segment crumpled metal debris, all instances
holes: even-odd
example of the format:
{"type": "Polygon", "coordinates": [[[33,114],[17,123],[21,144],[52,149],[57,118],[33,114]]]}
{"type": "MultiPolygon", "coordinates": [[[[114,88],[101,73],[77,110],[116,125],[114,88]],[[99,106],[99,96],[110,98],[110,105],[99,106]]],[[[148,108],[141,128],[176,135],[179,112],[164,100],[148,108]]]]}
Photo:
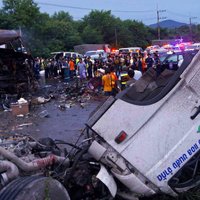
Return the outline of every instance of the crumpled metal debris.
{"type": "Polygon", "coordinates": [[[18,104],[21,104],[29,102],[23,98],[21,98],[18,100],[18,104]]]}
{"type": "Polygon", "coordinates": [[[54,93],[59,93],[59,103],[58,108],[62,111],[63,111],[70,108],[74,105],[78,105],[82,108],[86,108],[84,107],[86,106],[88,101],[92,99],[93,96],[96,96],[100,94],[93,90],[89,87],[87,82],[80,84],[73,84],[73,82],[69,82],[68,84],[59,85],[56,89],[54,93]]]}
{"type": "Polygon", "coordinates": [[[47,110],[44,110],[38,114],[40,118],[42,118],[49,117],[49,114],[47,110]]]}
{"type": "Polygon", "coordinates": [[[3,102],[2,106],[5,112],[7,111],[11,111],[11,109],[9,105],[8,104],[4,104],[3,102]]]}
{"type": "Polygon", "coordinates": [[[44,97],[38,97],[36,98],[32,98],[31,101],[32,104],[43,104],[48,102],[52,99],[51,98],[50,96],[48,99],[44,97]]]}
{"type": "Polygon", "coordinates": [[[30,123],[26,123],[18,125],[16,126],[18,127],[29,126],[33,124],[31,121],[30,123]]]}

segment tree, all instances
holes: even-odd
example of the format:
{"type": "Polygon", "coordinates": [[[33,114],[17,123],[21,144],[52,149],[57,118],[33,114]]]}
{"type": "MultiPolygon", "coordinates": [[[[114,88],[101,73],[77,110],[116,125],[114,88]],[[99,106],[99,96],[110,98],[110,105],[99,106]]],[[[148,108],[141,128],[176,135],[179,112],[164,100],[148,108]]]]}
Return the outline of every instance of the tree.
{"type": "MultiPolygon", "coordinates": [[[[83,30],[83,32],[92,33],[92,29],[96,31],[100,34],[102,35],[103,41],[104,43],[108,43],[114,46],[122,47],[129,46],[140,46],[144,47],[148,45],[153,36],[154,35],[148,32],[149,28],[146,27],[143,23],[135,21],[136,20],[128,20],[122,21],[122,20],[111,15],[111,11],[100,11],[94,10],[84,17],[82,22],[81,27],[83,30]]],[[[96,40],[96,38],[92,37],[93,39],[96,40]]]]}
{"type": "Polygon", "coordinates": [[[85,27],[84,27],[83,31],[81,35],[83,42],[84,43],[89,43],[87,44],[94,43],[98,43],[96,44],[103,43],[103,38],[100,32],[101,31],[99,31],[94,28],[93,28],[89,25],[85,27]]]}
{"type": "Polygon", "coordinates": [[[52,17],[53,20],[63,21],[68,22],[73,22],[73,20],[72,16],[70,16],[68,12],[60,11],[61,12],[56,13],[58,12],[54,13],[54,15],[52,17]]]}
{"type": "Polygon", "coordinates": [[[115,39],[115,29],[117,25],[117,23],[119,19],[111,15],[111,11],[102,11],[94,10],[89,13],[89,15],[86,15],[83,19],[83,30],[88,26],[94,29],[100,34],[102,38],[105,43],[114,43],[115,39]]]}
{"type": "MultiPolygon", "coordinates": [[[[51,16],[46,13],[41,13],[37,4],[32,0],[3,0],[3,6],[0,10],[0,29],[21,29],[23,39],[30,49],[32,50],[33,56],[43,56],[48,57],[52,51],[66,51],[73,50],[73,46],[84,43],[107,43],[113,46],[118,47],[139,46],[144,48],[151,43],[152,40],[157,38],[157,30],[147,27],[141,22],[134,20],[122,20],[112,15],[110,11],[103,11],[93,10],[81,20],[75,22],[68,12],[61,11],[55,13],[51,16]]],[[[186,27],[181,27],[174,30],[162,29],[161,33],[161,37],[167,39],[179,37],[181,36],[186,40],[191,34],[189,27],[185,26],[186,27]]],[[[192,25],[192,37],[194,41],[200,41],[200,25],[192,25]]]]}
{"type": "Polygon", "coordinates": [[[5,19],[6,18],[7,18],[7,22],[6,26],[12,28],[18,28],[19,26],[23,28],[29,28],[33,26],[34,26],[35,23],[37,23],[40,12],[39,11],[39,7],[36,6],[38,5],[31,0],[3,0],[3,7],[1,13],[5,19]]]}

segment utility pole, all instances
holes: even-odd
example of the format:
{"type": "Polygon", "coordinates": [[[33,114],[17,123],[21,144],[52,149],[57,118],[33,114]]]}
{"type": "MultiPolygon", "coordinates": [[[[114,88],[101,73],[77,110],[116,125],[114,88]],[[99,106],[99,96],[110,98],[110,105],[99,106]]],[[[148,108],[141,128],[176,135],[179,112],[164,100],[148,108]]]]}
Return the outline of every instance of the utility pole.
{"type": "Polygon", "coordinates": [[[196,19],[198,17],[191,17],[189,18],[189,22],[190,36],[191,40],[193,40],[192,33],[192,19],[196,19]]]}
{"type": "Polygon", "coordinates": [[[167,11],[165,10],[158,10],[158,7],[157,9],[157,28],[158,40],[160,40],[160,19],[166,19],[166,17],[160,17],[160,13],[165,12],[167,11]]]}

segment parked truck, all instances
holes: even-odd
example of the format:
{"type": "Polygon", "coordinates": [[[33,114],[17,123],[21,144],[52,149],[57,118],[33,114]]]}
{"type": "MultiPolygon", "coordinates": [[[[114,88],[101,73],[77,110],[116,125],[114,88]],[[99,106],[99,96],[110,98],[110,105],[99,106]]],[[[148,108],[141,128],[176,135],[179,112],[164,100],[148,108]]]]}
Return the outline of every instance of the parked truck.
{"type": "Polygon", "coordinates": [[[103,50],[107,53],[110,53],[111,49],[110,50],[110,45],[108,44],[81,44],[83,45],[78,45],[74,46],[74,47],[75,52],[77,52],[84,55],[87,51],[90,51],[103,50]]]}
{"type": "Polygon", "coordinates": [[[166,67],[159,76],[154,68],[149,69],[135,84],[121,92],[115,98],[111,97],[91,116],[86,125],[85,132],[87,137],[80,140],[81,136],[75,144],[70,144],[66,141],[55,140],[48,138],[36,141],[30,136],[21,136],[5,139],[1,142],[0,153],[2,159],[0,163],[1,175],[1,184],[0,199],[12,199],[22,200],[35,195],[35,199],[43,199],[47,198],[63,200],[94,200],[129,199],[134,200],[158,194],[166,194],[177,197],[180,193],[199,187],[200,181],[200,167],[199,163],[200,157],[200,82],[200,52],[183,52],[183,62],[176,68],[166,67]],[[58,144],[67,144],[73,147],[67,152],[58,148],[58,144]]]}

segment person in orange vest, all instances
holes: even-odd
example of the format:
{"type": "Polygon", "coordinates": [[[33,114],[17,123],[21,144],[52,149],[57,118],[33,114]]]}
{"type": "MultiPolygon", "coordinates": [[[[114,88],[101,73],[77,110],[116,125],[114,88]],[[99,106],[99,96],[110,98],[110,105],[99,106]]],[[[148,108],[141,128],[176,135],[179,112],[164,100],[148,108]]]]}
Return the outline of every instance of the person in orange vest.
{"type": "Polygon", "coordinates": [[[111,81],[112,91],[112,95],[115,96],[118,92],[119,91],[118,86],[118,79],[115,73],[114,66],[111,66],[110,69],[111,81]]]}
{"type": "Polygon", "coordinates": [[[73,78],[75,74],[75,64],[73,58],[70,58],[69,65],[70,74],[70,78],[73,78]]]}
{"type": "Polygon", "coordinates": [[[105,96],[110,96],[112,93],[112,87],[111,83],[112,85],[112,81],[110,73],[110,69],[106,68],[105,71],[105,75],[102,76],[102,83],[103,89],[105,96]]]}
{"type": "Polygon", "coordinates": [[[143,54],[141,59],[142,65],[142,73],[146,72],[147,68],[147,64],[146,64],[144,55],[143,54]]]}

